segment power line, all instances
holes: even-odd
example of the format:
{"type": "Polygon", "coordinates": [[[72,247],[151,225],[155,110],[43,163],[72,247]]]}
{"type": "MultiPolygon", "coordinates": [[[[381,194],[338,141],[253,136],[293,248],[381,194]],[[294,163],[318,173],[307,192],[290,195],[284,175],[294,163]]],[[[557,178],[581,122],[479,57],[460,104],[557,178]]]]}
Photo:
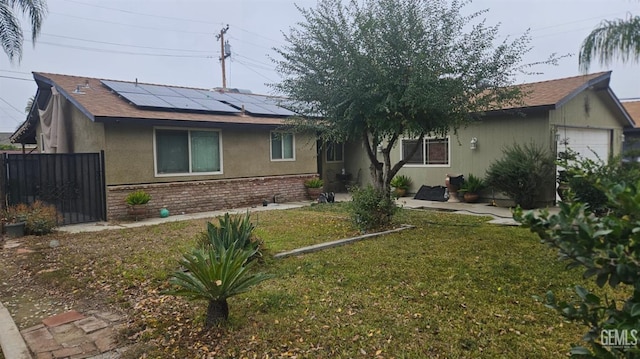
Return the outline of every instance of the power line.
{"type": "Polygon", "coordinates": [[[248,44],[254,46],[254,47],[258,47],[266,49],[270,51],[272,51],[274,50],[270,47],[269,47],[259,44],[254,43],[249,41],[243,40],[240,39],[234,36],[229,36],[230,39],[236,40],[242,43],[248,44]]]}
{"type": "Polygon", "coordinates": [[[531,30],[532,32],[545,30],[548,29],[560,27],[571,24],[594,20],[597,19],[602,20],[609,17],[618,15],[622,13],[628,13],[626,12],[615,12],[617,13],[613,13],[604,15],[600,15],[596,17],[581,19],[563,23],[561,24],[553,25],[537,28],[531,30]]]}
{"type": "MultiPolygon", "coordinates": [[[[65,1],[91,7],[100,8],[129,14],[154,18],[166,19],[170,20],[187,22],[192,23],[200,23],[209,25],[213,25],[211,21],[207,21],[192,19],[181,18],[157,15],[133,11],[110,7],[100,5],[85,3],[80,1],[72,0],[63,0],[65,1]]],[[[229,24],[236,28],[247,33],[275,42],[280,43],[284,43],[282,41],[267,37],[249,30],[247,30],[234,24],[229,24]]]]}
{"type": "Polygon", "coordinates": [[[5,108],[1,107],[0,106],[0,110],[6,114],[6,115],[17,123],[21,123],[21,121],[13,116],[13,115],[6,111],[5,108]]]}
{"type": "Polygon", "coordinates": [[[98,8],[120,12],[139,16],[143,16],[148,17],[165,19],[178,21],[182,21],[202,23],[206,24],[211,25],[211,21],[206,21],[200,20],[179,18],[157,15],[127,10],[105,6],[93,4],[85,3],[80,1],[70,0],[64,0],[64,1],[82,5],[98,8]]]}
{"type": "Polygon", "coordinates": [[[67,14],[55,12],[49,12],[52,14],[69,17],[92,22],[99,22],[116,25],[121,25],[136,28],[138,28],[159,31],[173,32],[204,35],[210,36],[213,34],[210,32],[204,32],[181,30],[177,30],[158,27],[146,26],[106,20],[85,17],[83,16],[78,16],[67,14]]]}
{"type": "Polygon", "coordinates": [[[6,70],[0,69],[1,72],[6,72],[20,74],[24,74],[31,75],[31,73],[22,71],[8,70],[6,70]]]}
{"type": "Polygon", "coordinates": [[[243,66],[247,69],[262,77],[267,80],[271,82],[275,82],[275,81],[265,76],[261,73],[251,68],[251,66],[242,62],[243,61],[235,60],[235,62],[243,66]]]}
{"type": "Polygon", "coordinates": [[[159,50],[174,51],[178,51],[200,53],[211,53],[207,50],[199,50],[185,49],[165,48],[155,47],[149,46],[131,45],[109,42],[94,40],[85,39],[60,35],[49,34],[45,33],[40,33],[42,35],[59,38],[68,39],[86,42],[93,43],[111,45],[126,47],[130,47],[137,48],[159,50]]]}
{"type": "Polygon", "coordinates": [[[4,98],[0,97],[0,101],[1,101],[7,104],[8,106],[16,111],[21,114],[24,114],[23,111],[21,111],[19,110],[7,101],[4,98]]]}
{"type": "Polygon", "coordinates": [[[13,79],[17,80],[30,81],[30,82],[34,80],[32,79],[21,78],[10,76],[0,75],[0,78],[13,79]]]}
{"type": "Polygon", "coordinates": [[[234,52],[235,57],[236,56],[260,65],[264,66],[266,69],[273,70],[272,64],[269,64],[258,61],[242,55],[237,53],[238,52],[234,52]]]}
{"type": "MultiPolygon", "coordinates": [[[[101,53],[118,54],[141,56],[165,57],[182,58],[191,58],[210,59],[215,57],[212,55],[189,55],[171,54],[149,53],[136,52],[119,50],[107,49],[96,48],[80,46],[63,44],[38,40],[37,43],[39,45],[47,45],[80,50],[97,52],[101,53]]],[[[24,40],[28,42],[30,40],[24,40]]]]}

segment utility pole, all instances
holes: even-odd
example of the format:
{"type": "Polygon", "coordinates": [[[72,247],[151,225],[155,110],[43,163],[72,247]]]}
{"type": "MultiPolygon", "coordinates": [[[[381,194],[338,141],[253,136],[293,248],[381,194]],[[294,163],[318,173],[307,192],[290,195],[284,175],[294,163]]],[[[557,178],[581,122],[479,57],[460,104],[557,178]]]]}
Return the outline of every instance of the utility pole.
{"type": "Polygon", "coordinates": [[[221,53],[220,59],[221,63],[222,71],[222,88],[224,92],[226,89],[226,80],[225,59],[231,55],[230,51],[230,47],[229,43],[224,41],[224,35],[229,30],[229,26],[227,23],[226,27],[222,28],[219,34],[216,35],[216,39],[220,41],[221,53]]]}

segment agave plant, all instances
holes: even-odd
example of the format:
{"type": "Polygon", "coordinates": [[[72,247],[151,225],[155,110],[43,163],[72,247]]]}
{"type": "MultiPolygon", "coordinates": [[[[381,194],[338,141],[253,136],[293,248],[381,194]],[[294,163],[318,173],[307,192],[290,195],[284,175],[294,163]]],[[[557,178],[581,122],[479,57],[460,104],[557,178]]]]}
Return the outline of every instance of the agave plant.
{"type": "Polygon", "coordinates": [[[225,213],[224,217],[218,219],[218,224],[217,226],[210,222],[207,222],[207,231],[201,235],[200,243],[205,247],[211,246],[215,248],[230,248],[234,243],[236,248],[255,251],[255,254],[250,259],[260,256],[259,248],[260,242],[253,238],[253,232],[255,225],[251,223],[248,211],[244,216],[232,216],[228,213],[225,213]]]}
{"type": "Polygon", "coordinates": [[[195,249],[190,253],[184,254],[179,263],[185,270],[179,270],[170,275],[169,282],[178,288],[167,292],[167,294],[186,297],[190,299],[203,299],[208,300],[208,305],[205,324],[207,328],[217,325],[227,320],[229,312],[227,298],[244,292],[270,277],[264,273],[251,273],[250,269],[255,262],[248,262],[249,258],[255,254],[256,250],[247,250],[237,247],[235,241],[229,248],[208,246],[195,249]]]}

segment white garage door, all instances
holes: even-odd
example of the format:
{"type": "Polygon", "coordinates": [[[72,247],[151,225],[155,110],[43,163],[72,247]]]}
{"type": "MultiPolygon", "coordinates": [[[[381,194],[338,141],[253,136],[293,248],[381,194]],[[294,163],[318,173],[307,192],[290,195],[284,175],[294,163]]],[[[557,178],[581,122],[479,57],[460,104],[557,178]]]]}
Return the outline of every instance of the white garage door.
{"type": "MultiPolygon", "coordinates": [[[[558,138],[557,149],[558,153],[565,151],[569,148],[576,152],[579,156],[596,161],[599,159],[606,162],[610,154],[611,130],[579,128],[558,127],[558,138]]],[[[556,202],[561,200],[556,190],[556,202]]],[[[556,169],[561,172],[561,166],[556,169]]]]}
{"type": "Polygon", "coordinates": [[[606,162],[610,154],[611,130],[601,129],[559,127],[558,130],[559,135],[557,147],[558,152],[564,151],[569,148],[576,152],[582,157],[597,160],[598,156],[602,160],[606,162]]]}

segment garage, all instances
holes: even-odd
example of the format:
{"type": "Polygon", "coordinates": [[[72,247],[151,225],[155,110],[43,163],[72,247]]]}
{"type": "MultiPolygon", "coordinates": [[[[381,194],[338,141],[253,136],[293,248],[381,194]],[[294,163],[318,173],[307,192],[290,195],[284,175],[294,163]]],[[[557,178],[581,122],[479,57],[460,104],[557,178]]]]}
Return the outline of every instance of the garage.
{"type": "MultiPolygon", "coordinates": [[[[583,128],[561,127],[557,127],[557,149],[558,155],[562,152],[570,149],[577,153],[581,157],[597,161],[601,160],[606,161],[611,153],[611,142],[612,130],[604,129],[583,128]]],[[[556,202],[560,201],[559,191],[556,190],[556,202]]],[[[558,167],[556,171],[562,171],[563,167],[558,167]]],[[[557,190],[558,183],[555,185],[557,190]]]]}
{"type": "Polygon", "coordinates": [[[557,148],[557,152],[562,152],[569,148],[578,153],[581,157],[590,159],[596,161],[599,159],[606,161],[611,153],[611,130],[607,129],[580,128],[564,127],[558,127],[557,148]]]}

